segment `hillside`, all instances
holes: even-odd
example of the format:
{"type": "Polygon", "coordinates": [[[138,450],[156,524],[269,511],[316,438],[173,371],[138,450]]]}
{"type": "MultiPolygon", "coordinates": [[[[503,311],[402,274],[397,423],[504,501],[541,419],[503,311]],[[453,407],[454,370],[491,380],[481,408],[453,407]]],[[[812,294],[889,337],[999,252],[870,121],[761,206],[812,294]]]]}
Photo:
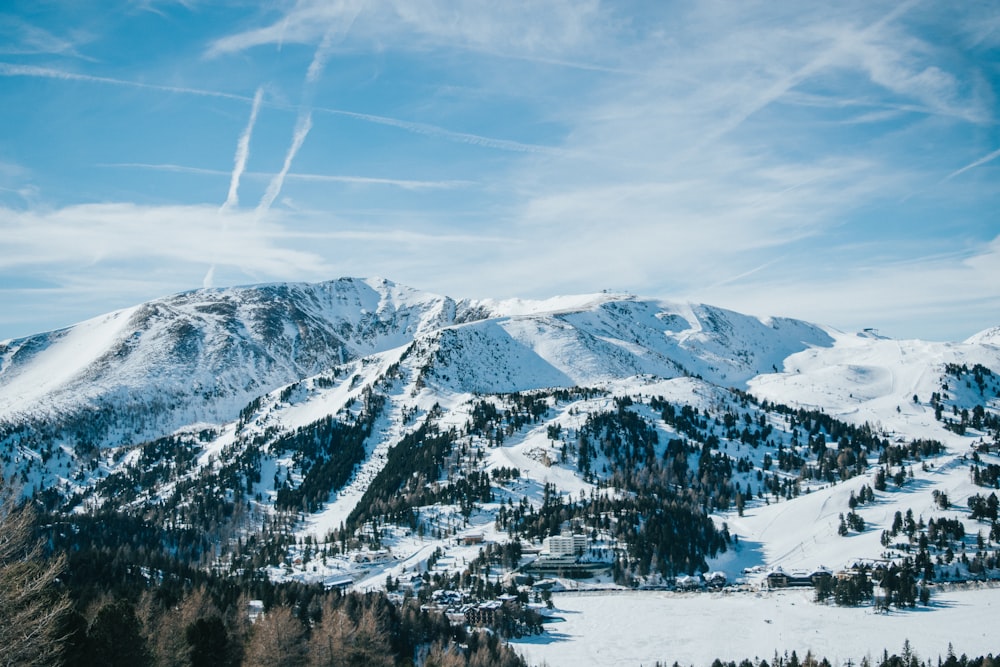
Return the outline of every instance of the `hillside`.
{"type": "Polygon", "coordinates": [[[320,284],[278,284],[253,287],[195,291],[175,295],[96,318],[66,329],[0,343],[0,412],[5,422],[33,422],[49,428],[58,423],[60,431],[50,434],[72,442],[78,416],[88,422],[87,438],[96,446],[124,444],[168,434],[178,427],[198,421],[231,421],[248,400],[297,379],[313,375],[336,364],[400,345],[427,330],[456,322],[464,314],[456,302],[378,280],[344,279],[320,284]]]}
{"type": "MultiPolygon", "coordinates": [[[[956,344],[893,340],[785,319],[762,319],[708,306],[605,293],[538,301],[457,301],[378,280],[347,279],[314,285],[280,285],[188,292],[90,320],[64,330],[0,343],[0,440],[5,478],[50,510],[83,525],[91,519],[149,533],[148,549],[217,573],[266,575],[269,579],[415,596],[446,611],[509,595],[538,604],[542,595],[530,582],[556,578],[556,588],[705,588],[712,581],[760,588],[770,572],[892,572],[875,590],[875,603],[906,608],[940,582],[1000,578],[1000,535],[994,491],[1000,476],[1000,349],[993,331],[956,344]],[[558,553],[554,536],[577,534],[583,553],[558,553]]],[[[112,537],[83,530],[61,537],[73,549],[110,548],[112,537]]],[[[538,629],[523,618],[502,630],[508,636],[538,629]]],[[[849,593],[831,584],[830,601],[849,593]]]]}

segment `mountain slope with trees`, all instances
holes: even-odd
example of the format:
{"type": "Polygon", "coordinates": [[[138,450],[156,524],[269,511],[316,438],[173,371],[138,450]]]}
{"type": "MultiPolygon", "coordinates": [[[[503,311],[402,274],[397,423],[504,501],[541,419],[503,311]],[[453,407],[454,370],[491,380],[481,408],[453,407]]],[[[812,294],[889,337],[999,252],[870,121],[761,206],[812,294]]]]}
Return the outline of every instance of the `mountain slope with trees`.
{"type": "Polygon", "coordinates": [[[761,319],[713,307],[604,294],[536,301],[455,301],[376,279],[187,292],[62,330],[0,344],[0,453],[6,485],[40,512],[36,531],[65,575],[75,617],[74,641],[122,643],[100,633],[132,628],[145,638],[197,589],[203,591],[185,621],[173,620],[178,647],[147,646],[139,661],[178,652],[252,664],[277,651],[311,657],[323,642],[390,632],[392,649],[372,648],[398,665],[430,651],[438,661],[474,662],[480,650],[500,661],[503,644],[485,644],[424,615],[400,630],[409,606],[471,608],[506,637],[539,631],[529,582],[545,571],[537,552],[561,533],[576,534],[585,546],[569,571],[617,587],[670,587],[712,571],[759,586],[767,569],[861,568],[869,588],[817,590],[818,601],[911,608],[936,582],[1000,577],[995,493],[999,476],[1000,350],[989,336],[945,344],[854,335],[790,319],[761,319]],[[241,625],[250,598],[276,610],[264,624],[241,625]],[[360,603],[340,588],[360,593],[380,588],[396,599],[360,603]],[[101,602],[100,586],[114,587],[116,600],[101,602]]]}

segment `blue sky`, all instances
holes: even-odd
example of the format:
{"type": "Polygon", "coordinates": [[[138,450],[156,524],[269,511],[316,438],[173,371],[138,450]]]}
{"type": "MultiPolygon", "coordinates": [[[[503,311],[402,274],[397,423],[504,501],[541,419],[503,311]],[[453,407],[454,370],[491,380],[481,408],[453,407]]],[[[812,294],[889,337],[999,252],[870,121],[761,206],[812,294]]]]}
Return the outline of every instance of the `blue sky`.
{"type": "Polygon", "coordinates": [[[612,289],[668,299],[691,299],[760,315],[799,317],[849,330],[872,326],[891,336],[958,340],[1000,323],[1000,8],[996,2],[676,2],[364,0],[59,2],[11,0],[0,15],[0,339],[51,329],[176,291],[263,282],[375,275],[454,297],[537,297],[612,289]]]}

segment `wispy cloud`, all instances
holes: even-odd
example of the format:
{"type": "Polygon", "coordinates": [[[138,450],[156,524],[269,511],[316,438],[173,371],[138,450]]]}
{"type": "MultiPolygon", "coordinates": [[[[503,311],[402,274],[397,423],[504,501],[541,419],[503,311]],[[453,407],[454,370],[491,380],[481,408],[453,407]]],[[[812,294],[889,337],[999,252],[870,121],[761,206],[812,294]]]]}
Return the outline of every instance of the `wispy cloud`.
{"type": "MultiPolygon", "coordinates": [[[[405,277],[413,280],[440,264],[436,251],[444,245],[461,245],[464,250],[505,243],[505,236],[405,228],[385,229],[353,229],[343,223],[333,231],[324,224],[305,230],[302,219],[278,210],[260,220],[253,210],[232,209],[222,214],[216,206],[144,206],[120,203],[77,205],[54,209],[26,211],[0,208],[5,252],[0,255],[0,274],[17,274],[27,280],[43,280],[52,290],[74,294],[76,303],[99,294],[127,294],[137,299],[189,288],[196,279],[211,284],[222,274],[229,281],[247,282],[267,280],[322,280],[347,274],[397,274],[396,268],[410,267],[405,277]],[[421,250],[401,258],[400,247],[421,250]],[[219,224],[220,216],[226,218],[225,229],[219,224]],[[207,275],[204,266],[212,267],[207,275]]],[[[74,316],[82,319],[87,311],[74,316]]],[[[323,224],[330,216],[322,214],[323,224]]]]}
{"type": "Polygon", "coordinates": [[[318,82],[336,43],[346,37],[362,9],[363,3],[356,0],[348,2],[339,2],[332,6],[336,11],[335,19],[326,25],[325,31],[315,52],[306,73],[306,87],[312,86],[318,82]]]}
{"type": "Polygon", "coordinates": [[[962,339],[990,326],[995,326],[997,321],[981,317],[981,312],[1000,313],[1000,296],[994,286],[1000,283],[1000,236],[959,253],[936,254],[893,261],[870,261],[852,265],[849,270],[827,270],[801,271],[804,258],[789,258],[792,266],[733,284],[705,289],[695,294],[697,298],[762,315],[783,315],[787,314],[852,330],[875,326],[888,335],[948,340],[962,339]],[[914,322],[914,313],[919,313],[919,319],[914,322]]]}
{"type": "MultiPolygon", "coordinates": [[[[249,156],[249,144],[263,95],[263,89],[259,86],[254,97],[248,122],[238,140],[234,160],[234,166],[230,178],[230,184],[226,199],[219,210],[223,234],[228,230],[228,218],[225,214],[232,208],[238,205],[238,191],[241,177],[245,169],[246,162],[249,156]]],[[[214,258],[212,263],[208,269],[203,279],[202,284],[204,288],[213,287],[215,278],[216,264],[214,258]]]]}
{"type": "MultiPolygon", "coordinates": [[[[978,280],[973,297],[991,303],[994,251],[971,245],[986,235],[998,195],[987,179],[958,178],[1000,157],[983,139],[996,125],[997,82],[991,59],[999,9],[981,4],[972,9],[917,2],[620,3],[579,0],[487,2],[476,0],[298,0],[238,12],[230,33],[189,47],[166,71],[160,59],[145,69],[118,63],[74,71],[0,63],[0,74],[118,86],[186,96],[187,121],[209,138],[192,157],[177,157],[179,147],[126,142],[94,148],[89,163],[117,161],[117,168],[156,169],[221,179],[217,182],[186,181],[184,193],[167,192],[179,179],[164,179],[155,192],[131,173],[113,186],[86,191],[77,201],[132,197],[161,201],[215,200],[229,186],[221,211],[201,204],[154,213],[151,208],[126,204],[99,213],[169,226],[167,215],[192,217],[214,230],[190,234],[201,243],[250,247],[256,257],[243,268],[232,256],[200,250],[171,260],[188,266],[204,260],[194,280],[223,281],[234,272],[272,277],[266,257],[302,253],[320,270],[380,273],[438,291],[492,296],[539,295],[610,287],[662,295],[690,294],[734,307],[770,304],[764,311],[850,321],[850,304],[889,311],[891,290],[904,290],[907,267],[917,266],[957,294],[963,281],[978,280]],[[239,190],[250,178],[262,193],[255,210],[239,210],[239,190]],[[354,187],[295,187],[295,202],[274,207],[293,180],[354,187]],[[208,98],[239,99],[251,112],[235,114],[208,98]],[[948,236],[927,221],[954,212],[948,236]],[[268,93],[245,96],[211,89],[220,85],[247,92],[260,85],[268,93]],[[434,244],[463,244],[443,263],[434,244]],[[324,146],[322,169],[304,142],[324,146]],[[910,236],[935,238],[902,250],[910,236]],[[238,145],[208,143],[238,133],[238,145]],[[935,245],[951,255],[928,257],[935,245]],[[183,69],[193,59],[199,71],[183,69]]],[[[920,278],[918,291],[898,300],[916,322],[919,300],[943,305],[947,294],[920,278]]],[[[53,231],[56,219],[71,218],[85,228],[95,211],[66,207],[35,213],[53,231]]],[[[56,86],[8,86],[30,94],[56,86]]],[[[152,251],[132,240],[124,243],[140,256],[152,251]]],[[[79,242],[81,249],[95,253],[98,244],[79,242]]],[[[139,231],[113,230],[127,240],[139,231]]],[[[304,277],[290,264],[288,278],[304,277]]]]}
{"type": "Polygon", "coordinates": [[[250,116],[247,125],[239,138],[234,159],[234,166],[231,176],[230,185],[226,200],[222,206],[222,212],[238,204],[238,190],[240,182],[249,154],[249,144],[263,95],[263,88],[258,88],[253,99],[250,116]]]}
{"type": "Polygon", "coordinates": [[[969,14],[962,19],[961,26],[968,37],[969,47],[990,47],[1000,45],[1000,8],[991,3],[985,3],[981,5],[972,5],[965,7],[969,14]]]}
{"type": "Polygon", "coordinates": [[[303,144],[312,127],[312,103],[316,88],[336,37],[343,38],[350,29],[360,9],[358,2],[340,2],[334,6],[337,21],[332,25],[327,25],[320,42],[307,69],[300,106],[291,144],[287,152],[281,169],[271,180],[257,208],[257,217],[265,215],[270,209],[280,192],[293,160],[303,144]]]}
{"type": "Polygon", "coordinates": [[[179,5],[188,10],[192,10],[197,4],[197,0],[129,0],[129,4],[141,11],[145,11],[166,17],[168,14],[160,6],[179,5]]]}
{"type": "Polygon", "coordinates": [[[535,56],[562,54],[575,49],[593,48],[600,33],[596,30],[605,18],[599,3],[594,0],[579,2],[564,0],[542,3],[520,0],[501,3],[469,3],[463,6],[440,0],[380,0],[361,3],[327,2],[320,0],[300,0],[269,25],[228,35],[214,41],[208,50],[209,56],[237,52],[265,45],[292,43],[315,44],[332,29],[342,33],[345,20],[350,22],[356,43],[364,44],[366,48],[373,42],[402,42],[401,47],[421,49],[446,44],[451,47],[494,53],[517,53],[535,56]]]}
{"type": "Polygon", "coordinates": [[[10,209],[0,209],[4,222],[5,245],[9,250],[0,259],[0,271],[45,266],[51,271],[71,273],[83,267],[99,270],[101,266],[142,263],[149,265],[162,262],[193,266],[216,263],[248,273],[275,276],[287,275],[292,268],[301,277],[325,276],[330,268],[318,254],[287,247],[282,241],[285,231],[284,222],[255,220],[252,212],[233,210],[223,214],[214,206],[146,206],[118,203],[77,205],[51,210],[18,211],[10,209]],[[229,219],[228,232],[219,226],[220,215],[229,219]]]}
{"type": "Polygon", "coordinates": [[[409,190],[436,189],[448,189],[472,186],[475,181],[463,180],[418,180],[355,176],[346,176],[298,173],[287,173],[286,179],[305,181],[326,182],[335,182],[356,185],[384,185],[393,186],[409,190]]]}
{"type": "MultiPolygon", "coordinates": [[[[368,49],[376,20],[395,49],[416,53],[454,48],[556,66],[596,63],[583,91],[555,89],[566,101],[547,108],[547,119],[567,128],[561,144],[538,145],[457,132],[434,125],[339,109],[314,110],[442,139],[546,158],[514,162],[506,184],[513,203],[501,219],[513,242],[491,250],[496,259],[477,265],[485,283],[501,278],[509,290],[530,291],[543,265],[550,290],[585,282],[648,289],[717,287],[721,290],[765,279],[815,239],[830,239],[856,209],[904,196],[922,176],[918,167],[874,142],[902,142],[900,128],[934,117],[943,123],[987,123],[990,111],[968,73],[963,78],[934,35],[918,28],[938,21],[933,12],[913,0],[901,3],[811,7],[784,4],[692,5],[680,14],[652,9],[648,32],[614,15],[615,8],[586,5],[568,19],[569,7],[556,2],[544,10],[519,5],[482,12],[477,23],[468,12],[453,12],[450,24],[439,3],[370,3],[356,20],[347,50],[368,49]],[[531,24],[553,32],[550,40],[539,40],[531,24]],[[892,127],[881,137],[881,123],[892,127]]],[[[316,45],[334,18],[320,2],[298,2],[271,25],[214,41],[213,56],[285,41],[316,45]]],[[[538,92],[530,72],[523,87],[538,92]]]]}
{"type": "Polygon", "coordinates": [[[0,54],[19,55],[51,55],[66,56],[86,60],[94,60],[81,54],[77,48],[88,41],[88,37],[77,34],[67,37],[58,35],[44,28],[10,14],[0,14],[0,54]]]}
{"type": "Polygon", "coordinates": [[[30,183],[30,171],[20,164],[0,159],[0,191],[15,194],[21,199],[26,200],[32,200],[37,193],[37,187],[30,183]]]}
{"type": "Polygon", "coordinates": [[[787,259],[786,257],[779,257],[769,261],[733,276],[728,276],[717,282],[707,288],[709,290],[717,289],[724,286],[738,283],[773,266],[787,259]]]}
{"type": "Polygon", "coordinates": [[[393,244],[400,244],[430,246],[438,244],[472,244],[495,243],[510,244],[510,238],[496,235],[416,232],[411,230],[397,229],[390,228],[376,231],[351,229],[335,231],[309,232],[292,232],[288,233],[289,238],[360,241],[393,244]]]}
{"type": "Polygon", "coordinates": [[[277,280],[324,280],[337,275],[326,257],[306,247],[298,247],[285,236],[290,224],[275,212],[265,221],[254,221],[252,211],[233,210],[222,215],[216,206],[148,206],[121,203],[82,205],[26,211],[0,208],[5,249],[0,255],[0,273],[4,278],[0,296],[0,325],[7,333],[0,336],[22,335],[59,327],[106,312],[202,284],[210,287],[218,277],[225,285],[277,280]],[[221,229],[220,214],[229,219],[229,231],[221,229]],[[205,275],[205,263],[211,263],[210,275],[205,275]]]}
{"type": "Polygon", "coordinates": [[[138,169],[178,173],[183,173],[212,176],[224,176],[231,177],[232,172],[219,169],[213,169],[173,164],[124,163],[96,163],[94,167],[107,168],[138,169]]]}

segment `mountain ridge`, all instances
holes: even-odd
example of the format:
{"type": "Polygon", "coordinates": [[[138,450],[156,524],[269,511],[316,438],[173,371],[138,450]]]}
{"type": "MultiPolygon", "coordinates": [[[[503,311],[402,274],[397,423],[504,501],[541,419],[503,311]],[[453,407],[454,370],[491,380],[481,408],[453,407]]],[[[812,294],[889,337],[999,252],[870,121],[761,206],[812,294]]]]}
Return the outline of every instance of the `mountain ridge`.
{"type": "MultiPolygon", "coordinates": [[[[379,279],[346,278],[320,283],[274,283],[245,287],[191,290],[99,316],[70,327],[0,343],[0,419],[8,415],[74,411],[78,406],[101,409],[106,403],[101,394],[112,395],[119,405],[129,396],[142,398],[152,380],[158,396],[178,406],[181,416],[165,425],[169,431],[187,421],[229,419],[252,397],[347,361],[408,343],[421,335],[451,326],[501,318],[504,331],[516,341],[521,321],[545,322],[552,330],[565,324],[586,334],[592,347],[602,338],[618,341],[623,333],[638,341],[660,333],[674,337],[671,345],[660,344],[630,360],[635,372],[662,371],[705,373],[720,381],[730,372],[739,383],[786,355],[782,351],[754,365],[749,361],[758,348],[746,345],[736,351],[722,338],[733,317],[768,328],[762,320],[707,306],[652,301],[625,294],[605,293],[536,300],[453,300],[379,279]],[[623,315],[644,323],[644,331],[622,324],[623,315]],[[665,307],[674,311],[659,322],[655,318],[665,307]],[[631,312],[601,317],[602,313],[624,308],[631,312]],[[586,312],[599,314],[588,322],[586,312]]],[[[793,323],[813,344],[832,340],[813,325],[777,318],[771,322],[793,323]]],[[[152,438],[164,431],[153,428],[146,435],[152,438]]],[[[802,341],[784,341],[786,348],[802,341]]],[[[565,375],[566,363],[555,369],[565,375]]]]}
{"type": "MultiPolygon", "coordinates": [[[[990,443],[1000,431],[1000,353],[989,334],[961,343],[906,341],[849,333],[787,318],[761,318],[711,306],[604,293],[538,300],[456,300],[373,278],[189,292],[88,320],[76,327],[0,344],[0,446],[5,476],[51,509],[74,513],[125,513],[165,530],[196,526],[212,539],[214,567],[238,568],[246,557],[271,578],[310,581],[350,579],[360,591],[430,564],[434,549],[470,560],[476,556],[445,538],[483,533],[496,544],[540,539],[557,526],[531,524],[545,516],[609,516],[607,504],[629,498],[677,516],[678,524],[704,532],[682,552],[653,556],[648,545],[664,538],[638,509],[631,507],[632,529],[614,522],[590,527],[601,550],[616,553],[613,581],[661,585],[677,574],[716,566],[735,579],[751,568],[845,566],[849,557],[877,558],[886,548],[878,533],[915,487],[927,516],[937,505],[929,491],[945,492],[959,504],[976,494],[963,463],[972,453],[1000,469],[990,443]],[[855,512],[864,527],[847,542],[836,533],[849,496],[873,485],[879,474],[897,479],[902,493],[880,488],[878,502],[855,512]],[[387,545],[394,556],[373,569],[355,563],[387,545]],[[320,545],[329,560],[312,565],[303,544],[320,545]],[[729,525],[745,547],[732,543],[729,525]]],[[[196,549],[187,558],[209,558],[196,549]]]]}

